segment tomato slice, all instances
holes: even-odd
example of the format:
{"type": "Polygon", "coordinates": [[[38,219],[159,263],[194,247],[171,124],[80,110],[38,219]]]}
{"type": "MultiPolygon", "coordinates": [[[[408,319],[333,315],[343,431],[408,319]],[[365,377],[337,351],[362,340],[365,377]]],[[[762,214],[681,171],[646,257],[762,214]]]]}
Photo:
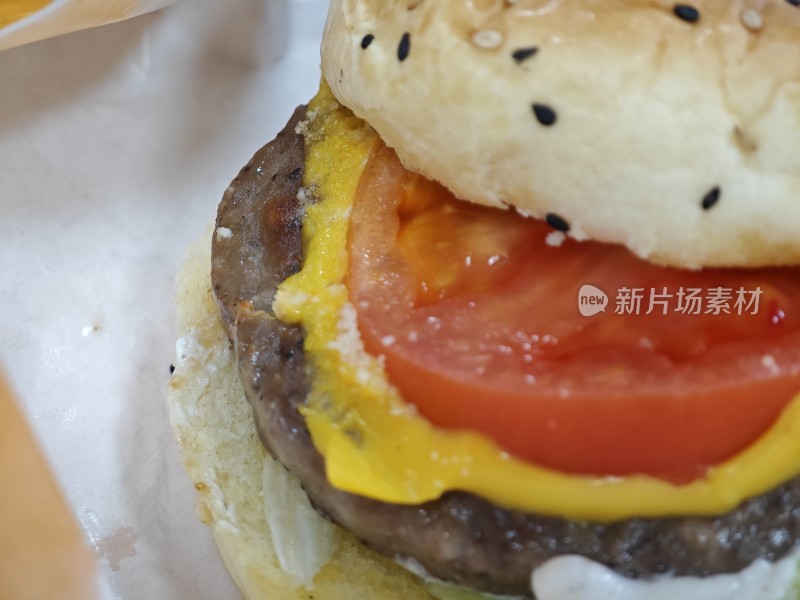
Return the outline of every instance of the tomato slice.
{"type": "Polygon", "coordinates": [[[552,229],[541,221],[460,201],[441,186],[405,170],[390,149],[375,150],[361,179],[350,222],[348,289],[358,314],[359,328],[368,352],[384,356],[388,377],[407,400],[437,427],[480,431],[516,457],[564,472],[616,476],[647,474],[680,483],[702,476],[709,467],[737,454],[767,430],[800,387],[800,268],[687,271],[656,266],[639,259],[621,246],[566,240],[559,248],[545,243],[552,229]],[[579,309],[579,291],[587,283],[609,294],[606,311],[587,318],[579,309]],[[646,290],[638,313],[620,298],[636,288],[646,290]],[[700,314],[684,314],[690,292],[703,299],[700,314]],[[726,305],[731,314],[714,310],[708,296],[732,295],[726,305]],[[735,304],[740,288],[750,306],[735,304]],[[651,289],[657,301],[649,315],[651,289]]]}

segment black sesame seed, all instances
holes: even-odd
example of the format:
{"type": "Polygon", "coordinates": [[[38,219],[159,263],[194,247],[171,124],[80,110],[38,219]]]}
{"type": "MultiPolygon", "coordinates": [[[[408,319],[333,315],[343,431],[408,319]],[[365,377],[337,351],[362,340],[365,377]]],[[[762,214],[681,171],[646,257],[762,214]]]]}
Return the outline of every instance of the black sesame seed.
{"type": "Polygon", "coordinates": [[[171,364],[169,368],[170,374],[173,374],[175,370],[175,366],[171,364]]]}
{"type": "Polygon", "coordinates": [[[700,13],[698,9],[690,5],[684,4],[676,4],[673,9],[675,15],[682,20],[690,23],[694,23],[700,20],[700,13]]]}
{"type": "Polygon", "coordinates": [[[565,233],[569,232],[570,228],[569,223],[565,219],[558,215],[554,213],[548,213],[545,218],[547,224],[554,229],[565,233]]]}
{"type": "Polygon", "coordinates": [[[551,126],[555,124],[557,120],[557,114],[550,106],[543,104],[537,103],[532,105],[533,111],[537,119],[542,125],[551,126]]]}
{"type": "Polygon", "coordinates": [[[512,54],[512,58],[519,64],[532,57],[538,52],[539,48],[535,46],[530,47],[522,48],[515,50],[512,54]]]}
{"type": "Polygon", "coordinates": [[[361,48],[363,49],[367,49],[371,44],[374,41],[375,37],[373,34],[367,34],[362,38],[361,43],[361,48]]]}
{"type": "Polygon", "coordinates": [[[289,175],[289,179],[293,181],[296,181],[301,179],[303,171],[302,168],[298,167],[293,170],[289,175]]]}
{"type": "Polygon", "coordinates": [[[408,57],[410,53],[411,45],[411,38],[410,33],[406,32],[403,35],[399,44],[397,54],[399,61],[401,62],[405,61],[408,57]]]}
{"type": "Polygon", "coordinates": [[[703,199],[701,205],[704,210],[709,210],[718,203],[721,193],[721,188],[718,186],[712,189],[703,199]]]}

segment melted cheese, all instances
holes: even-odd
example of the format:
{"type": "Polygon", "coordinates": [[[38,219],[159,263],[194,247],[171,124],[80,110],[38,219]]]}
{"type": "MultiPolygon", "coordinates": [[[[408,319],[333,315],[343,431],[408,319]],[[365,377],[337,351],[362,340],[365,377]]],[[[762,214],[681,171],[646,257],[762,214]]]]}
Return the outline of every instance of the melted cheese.
{"type": "Polygon", "coordinates": [[[43,8],[49,4],[51,0],[3,0],[0,3],[0,28],[7,26],[43,8]]]}
{"type": "Polygon", "coordinates": [[[313,385],[304,413],[315,445],[324,457],[329,482],[339,489],[383,501],[401,504],[417,504],[438,498],[448,490],[467,490],[502,506],[540,514],[601,521],[671,515],[715,515],[731,510],[746,498],[763,493],[800,473],[800,397],[792,403],[771,430],[744,452],[711,470],[706,478],[681,487],[645,476],[618,478],[577,476],[556,472],[514,459],[481,434],[440,430],[415,414],[385,377],[380,358],[367,355],[357,333],[355,309],[349,304],[344,279],[347,267],[347,233],[349,216],[361,173],[378,138],[370,128],[337,103],[325,84],[309,108],[309,119],[302,127],[306,136],[306,164],[305,185],[317,202],[306,207],[303,235],[306,259],[302,270],[282,284],[275,302],[276,315],[289,322],[302,324],[307,334],[305,349],[314,371],[313,385]]]}

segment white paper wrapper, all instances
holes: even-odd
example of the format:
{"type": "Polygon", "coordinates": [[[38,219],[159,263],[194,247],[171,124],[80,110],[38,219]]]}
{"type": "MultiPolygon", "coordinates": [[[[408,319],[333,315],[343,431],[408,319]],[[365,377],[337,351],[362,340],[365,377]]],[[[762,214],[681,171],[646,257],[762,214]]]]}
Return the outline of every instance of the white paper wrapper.
{"type": "Polygon", "coordinates": [[[0,29],[0,50],[62,34],[126,19],[159,9],[171,4],[174,0],[54,0],[44,8],[19,21],[0,29]]]}
{"type": "Polygon", "coordinates": [[[327,7],[327,0],[186,0],[165,10],[126,21],[0,52],[0,209],[0,366],[11,380],[56,475],[97,553],[116,599],[233,599],[240,597],[225,573],[207,530],[194,516],[195,493],[182,469],[168,423],[165,394],[175,347],[174,276],[188,245],[204,231],[224,190],[255,150],[279,132],[296,105],[308,101],[319,85],[319,41],[327,7]]]}

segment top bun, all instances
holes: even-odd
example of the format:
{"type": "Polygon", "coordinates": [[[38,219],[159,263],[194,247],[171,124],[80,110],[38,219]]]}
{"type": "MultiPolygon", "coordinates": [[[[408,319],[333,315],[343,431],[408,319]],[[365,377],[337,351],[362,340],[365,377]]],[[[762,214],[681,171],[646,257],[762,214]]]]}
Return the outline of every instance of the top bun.
{"type": "Polygon", "coordinates": [[[797,0],[696,0],[691,4],[644,0],[333,0],[323,43],[323,73],[337,98],[372,125],[409,168],[441,182],[462,198],[493,206],[511,205],[524,214],[545,218],[575,238],[621,243],[648,260],[681,267],[800,265],[800,10],[797,0]]]}

